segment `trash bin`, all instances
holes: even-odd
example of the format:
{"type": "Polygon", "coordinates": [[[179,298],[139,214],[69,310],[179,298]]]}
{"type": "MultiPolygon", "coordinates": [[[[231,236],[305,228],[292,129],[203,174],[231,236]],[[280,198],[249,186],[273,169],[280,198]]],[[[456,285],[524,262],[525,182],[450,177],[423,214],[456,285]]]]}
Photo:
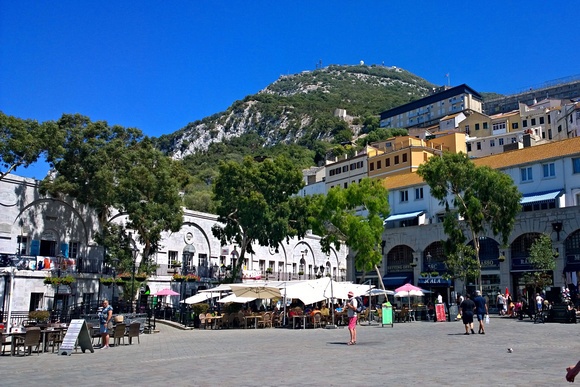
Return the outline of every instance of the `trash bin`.
{"type": "Polygon", "coordinates": [[[392,306],[389,302],[385,302],[387,303],[382,304],[382,324],[383,328],[386,325],[391,325],[392,328],[393,326],[393,310],[392,306]]]}

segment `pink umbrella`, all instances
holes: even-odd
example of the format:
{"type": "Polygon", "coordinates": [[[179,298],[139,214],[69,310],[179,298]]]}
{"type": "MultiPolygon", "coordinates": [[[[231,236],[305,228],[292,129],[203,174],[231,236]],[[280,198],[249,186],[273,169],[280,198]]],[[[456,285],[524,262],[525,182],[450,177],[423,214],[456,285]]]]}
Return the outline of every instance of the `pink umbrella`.
{"type": "Polygon", "coordinates": [[[166,288],[154,294],[156,296],[175,296],[180,295],[179,293],[172,290],[168,288],[166,288]]]}
{"type": "Polygon", "coordinates": [[[423,289],[420,288],[413,285],[409,283],[406,284],[396,289],[395,288],[395,292],[413,292],[411,291],[423,292],[423,289]]]}
{"type": "Polygon", "coordinates": [[[409,283],[408,283],[396,289],[395,290],[395,297],[408,297],[409,307],[410,310],[410,297],[413,296],[424,296],[423,289],[422,289],[413,285],[409,283]]]}

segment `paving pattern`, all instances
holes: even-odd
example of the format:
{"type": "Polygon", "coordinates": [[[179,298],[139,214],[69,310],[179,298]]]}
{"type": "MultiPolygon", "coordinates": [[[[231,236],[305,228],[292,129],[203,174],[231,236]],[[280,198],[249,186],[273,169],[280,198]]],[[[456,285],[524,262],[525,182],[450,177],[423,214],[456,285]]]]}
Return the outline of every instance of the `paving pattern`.
{"type": "Polygon", "coordinates": [[[579,324],[534,324],[528,320],[522,321],[498,317],[492,318],[486,335],[465,335],[461,322],[417,322],[396,324],[393,328],[376,325],[358,327],[358,344],[349,347],[347,328],[294,330],[279,328],[266,329],[182,330],[158,324],[159,334],[141,335],[141,342],[109,349],[74,353],[70,356],[47,354],[20,357],[0,356],[0,385],[5,386],[59,386],[82,385],[133,386],[289,386],[303,385],[332,386],[406,386],[423,385],[476,386],[549,386],[568,385],[564,378],[566,367],[580,360],[579,324]]]}

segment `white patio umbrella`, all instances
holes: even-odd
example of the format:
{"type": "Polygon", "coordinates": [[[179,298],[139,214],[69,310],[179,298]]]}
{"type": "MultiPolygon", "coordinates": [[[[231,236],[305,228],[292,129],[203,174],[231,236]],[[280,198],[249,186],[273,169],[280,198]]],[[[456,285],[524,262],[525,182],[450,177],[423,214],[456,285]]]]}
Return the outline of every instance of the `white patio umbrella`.
{"type": "Polygon", "coordinates": [[[187,304],[194,304],[203,302],[216,297],[219,295],[213,295],[210,293],[199,293],[197,294],[187,298],[180,302],[183,302],[187,304]]]}
{"type": "Polygon", "coordinates": [[[229,295],[217,301],[217,302],[222,303],[227,303],[231,302],[238,303],[245,303],[253,301],[257,298],[255,297],[238,297],[233,293],[229,295]]]}
{"type": "Polygon", "coordinates": [[[251,297],[263,299],[269,299],[278,297],[282,296],[279,288],[275,287],[267,286],[262,285],[258,286],[252,284],[250,285],[241,284],[239,285],[230,285],[232,291],[236,296],[241,297],[251,297]]]}

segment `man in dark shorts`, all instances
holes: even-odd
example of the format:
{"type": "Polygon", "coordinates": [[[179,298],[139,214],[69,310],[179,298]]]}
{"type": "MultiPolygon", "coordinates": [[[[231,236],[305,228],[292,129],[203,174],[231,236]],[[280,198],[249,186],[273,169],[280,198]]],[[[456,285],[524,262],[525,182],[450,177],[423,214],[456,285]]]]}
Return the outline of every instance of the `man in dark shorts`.
{"type": "Polygon", "coordinates": [[[467,293],[464,300],[460,305],[461,312],[462,316],[462,320],[465,326],[465,335],[470,335],[469,331],[470,329],[472,334],[475,334],[473,327],[473,318],[474,314],[475,304],[470,298],[470,297],[467,293]]]}
{"type": "Polygon", "coordinates": [[[479,327],[478,334],[485,334],[484,323],[484,319],[487,314],[488,316],[488,309],[487,304],[484,297],[482,297],[480,289],[476,291],[476,296],[473,301],[475,305],[476,309],[476,313],[477,319],[479,323],[479,327]]]}

